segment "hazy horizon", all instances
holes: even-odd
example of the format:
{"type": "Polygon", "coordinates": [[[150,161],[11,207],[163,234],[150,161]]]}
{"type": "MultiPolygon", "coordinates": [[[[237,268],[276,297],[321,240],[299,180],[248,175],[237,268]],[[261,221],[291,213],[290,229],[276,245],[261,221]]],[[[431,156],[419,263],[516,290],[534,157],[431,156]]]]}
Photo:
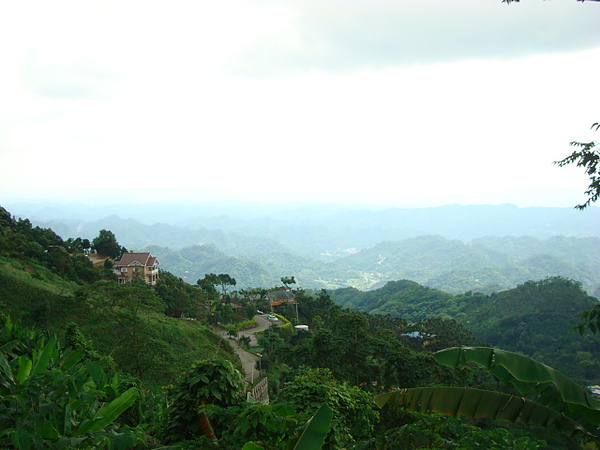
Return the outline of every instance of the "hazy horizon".
{"type": "MultiPolygon", "coordinates": [[[[190,227],[195,219],[203,219],[218,220],[212,226],[219,228],[219,219],[248,222],[259,219],[293,221],[299,225],[303,223],[325,223],[328,219],[358,221],[368,223],[370,216],[401,213],[395,220],[417,222],[427,216],[432,215],[443,221],[447,213],[455,218],[463,214],[466,221],[489,216],[493,212],[498,215],[498,223],[505,223],[508,217],[530,216],[543,218],[548,213],[554,222],[557,214],[564,220],[574,223],[587,224],[588,229],[593,226],[600,213],[600,206],[593,205],[582,211],[573,207],[521,206],[509,203],[499,204],[453,204],[417,207],[399,207],[391,205],[377,204],[293,203],[220,201],[200,202],[154,202],[150,203],[132,202],[113,203],[109,202],[98,203],[73,202],[60,200],[40,201],[29,199],[24,201],[16,200],[3,200],[0,205],[15,217],[31,219],[35,222],[43,223],[62,220],[90,222],[100,221],[115,216],[123,220],[134,220],[148,225],[164,223],[174,225],[184,223],[190,227]]],[[[596,231],[589,231],[588,236],[598,235],[596,231]]],[[[536,225],[543,226],[543,220],[536,225]]]]}

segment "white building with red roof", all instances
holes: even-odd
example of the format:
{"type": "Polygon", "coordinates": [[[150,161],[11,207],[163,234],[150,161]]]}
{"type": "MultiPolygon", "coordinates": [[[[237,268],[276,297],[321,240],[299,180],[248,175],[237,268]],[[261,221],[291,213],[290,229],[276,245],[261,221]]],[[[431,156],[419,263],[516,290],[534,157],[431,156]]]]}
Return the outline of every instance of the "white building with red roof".
{"type": "Polygon", "coordinates": [[[144,253],[128,252],[130,253],[124,253],[119,261],[115,261],[113,268],[118,278],[119,283],[125,283],[130,282],[133,280],[143,280],[149,285],[155,285],[158,278],[158,269],[159,261],[148,252],[144,253]]]}

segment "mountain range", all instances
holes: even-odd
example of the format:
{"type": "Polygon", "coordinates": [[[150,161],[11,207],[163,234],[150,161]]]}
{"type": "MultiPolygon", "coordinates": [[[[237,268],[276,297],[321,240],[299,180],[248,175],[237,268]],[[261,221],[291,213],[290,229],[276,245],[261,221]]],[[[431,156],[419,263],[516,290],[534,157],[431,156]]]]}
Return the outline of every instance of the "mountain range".
{"type": "Polygon", "coordinates": [[[522,208],[512,205],[443,206],[435,208],[388,209],[331,205],[242,205],[228,204],[168,205],[121,205],[90,207],[83,205],[49,205],[16,203],[6,205],[15,216],[28,217],[36,225],[51,228],[64,238],[81,236],[91,239],[102,229],[109,229],[115,233],[120,243],[131,251],[150,251],[160,259],[161,267],[193,284],[207,273],[228,273],[236,279],[239,287],[276,286],[282,276],[295,276],[299,286],[312,289],[354,287],[365,290],[381,287],[388,281],[406,279],[452,293],[471,291],[490,293],[513,287],[523,282],[557,275],[578,280],[590,295],[600,295],[600,208],[593,207],[581,212],[570,208],[522,208]]]}

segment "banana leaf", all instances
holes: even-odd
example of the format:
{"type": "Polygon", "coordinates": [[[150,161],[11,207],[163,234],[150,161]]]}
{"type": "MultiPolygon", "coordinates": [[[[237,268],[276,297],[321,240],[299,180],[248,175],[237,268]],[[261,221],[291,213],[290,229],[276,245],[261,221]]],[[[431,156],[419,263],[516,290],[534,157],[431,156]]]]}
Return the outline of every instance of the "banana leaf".
{"type": "Polygon", "coordinates": [[[315,414],[308,422],[302,434],[294,447],[294,450],[315,450],[321,448],[329,431],[333,415],[333,411],[327,404],[323,404],[315,414]]]}
{"type": "Polygon", "coordinates": [[[560,412],[521,397],[490,391],[470,388],[448,387],[428,387],[424,388],[417,388],[403,389],[375,396],[375,403],[381,408],[386,404],[395,410],[402,407],[412,411],[429,414],[433,412],[453,416],[460,415],[475,419],[487,418],[492,419],[506,420],[512,422],[518,421],[531,425],[548,426],[552,425],[560,430],[568,432],[581,431],[586,432],[583,427],[560,412]]]}
{"type": "Polygon", "coordinates": [[[46,345],[40,352],[34,351],[33,366],[28,377],[32,378],[41,373],[46,371],[50,362],[53,357],[55,358],[58,356],[57,341],[57,337],[52,337],[46,345]]]}
{"type": "Polygon", "coordinates": [[[17,383],[22,384],[26,381],[29,376],[31,372],[32,366],[32,361],[25,355],[23,355],[18,358],[18,362],[17,383]]]}
{"type": "Polygon", "coordinates": [[[12,371],[9,364],[7,360],[2,352],[0,352],[0,371],[2,374],[2,376],[11,381],[13,381],[13,376],[12,371]]]}
{"type": "Polygon", "coordinates": [[[591,396],[587,390],[564,375],[548,366],[522,355],[498,349],[483,347],[455,347],[442,350],[433,354],[434,359],[439,363],[452,368],[463,368],[469,363],[474,363],[482,367],[505,384],[513,385],[522,395],[533,394],[535,401],[567,415],[574,420],[578,420],[582,417],[591,424],[596,426],[600,424],[600,402],[591,396]]]}
{"type": "Polygon", "coordinates": [[[134,403],[138,396],[138,388],[132,387],[97,412],[92,419],[83,424],[77,431],[76,436],[80,436],[88,432],[95,432],[103,429],[114,421],[126,410],[134,403]]]}

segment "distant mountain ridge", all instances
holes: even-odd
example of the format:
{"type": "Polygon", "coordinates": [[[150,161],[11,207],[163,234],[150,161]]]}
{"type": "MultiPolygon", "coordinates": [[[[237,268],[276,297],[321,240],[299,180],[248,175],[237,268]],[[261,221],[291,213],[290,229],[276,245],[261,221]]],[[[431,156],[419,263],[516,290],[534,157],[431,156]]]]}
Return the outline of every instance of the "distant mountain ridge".
{"type": "Polygon", "coordinates": [[[365,279],[380,280],[367,287],[376,289],[389,281],[408,279],[430,287],[453,293],[462,293],[468,291],[487,293],[511,288],[528,280],[537,280],[552,276],[561,276],[579,281],[589,294],[597,296],[600,292],[600,238],[578,238],[558,236],[543,240],[534,238],[502,237],[480,238],[469,244],[436,236],[425,236],[401,241],[385,242],[342,259],[345,268],[362,272],[365,279]]]}
{"type": "Polygon", "coordinates": [[[514,205],[454,205],[424,208],[393,208],[328,205],[303,205],[227,204],[201,203],[195,205],[159,204],[133,205],[54,205],[3,202],[15,216],[26,217],[33,222],[80,222],[88,223],[118,217],[124,220],[131,219],[146,225],[159,224],[173,225],[189,230],[220,230],[226,233],[267,237],[286,244],[290,248],[305,252],[307,248],[318,246],[317,253],[348,247],[366,248],[387,240],[398,240],[424,235],[438,235],[451,239],[466,241],[488,236],[530,236],[542,239],[557,235],[580,237],[600,237],[600,207],[593,206],[581,212],[570,208],[530,207],[521,208],[514,205]],[[311,239],[307,242],[306,229],[311,239]]]}
{"type": "MultiPolygon", "coordinates": [[[[157,205],[130,205],[114,209],[119,213],[96,218],[93,211],[83,208],[78,213],[91,220],[79,220],[75,209],[29,205],[13,213],[22,216],[26,210],[34,224],[55,229],[63,238],[80,236],[92,239],[102,227],[113,231],[121,244],[131,250],[153,248],[163,267],[192,283],[208,272],[226,272],[235,277],[240,287],[272,286],[283,276],[294,275],[303,288],[335,288],[349,286],[372,290],[392,280],[407,279],[455,294],[473,290],[486,293],[511,288],[524,281],[557,275],[579,280],[591,295],[600,293],[600,226],[600,208],[592,207],[582,212],[569,208],[520,208],[513,205],[446,206],[434,208],[382,209],[319,205],[269,206],[200,204],[195,206],[157,205]]],[[[95,214],[107,212],[109,207],[102,207],[95,214]]]]}

